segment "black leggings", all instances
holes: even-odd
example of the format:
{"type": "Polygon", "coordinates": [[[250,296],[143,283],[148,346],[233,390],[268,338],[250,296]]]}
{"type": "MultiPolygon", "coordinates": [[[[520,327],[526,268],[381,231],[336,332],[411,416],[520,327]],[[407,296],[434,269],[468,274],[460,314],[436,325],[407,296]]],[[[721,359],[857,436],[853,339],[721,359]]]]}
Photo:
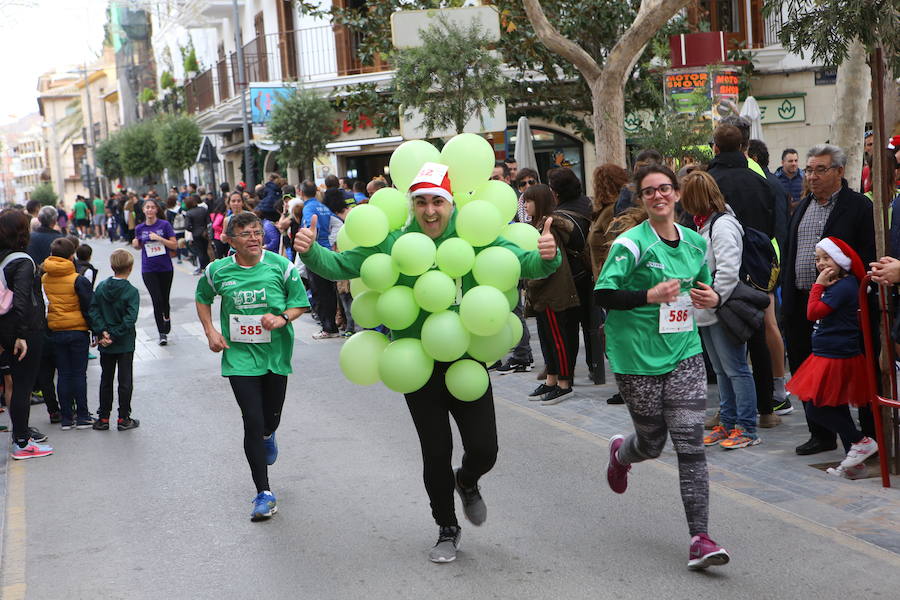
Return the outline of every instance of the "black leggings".
{"type": "Polygon", "coordinates": [[[309,276],[313,294],[316,298],[317,302],[317,313],[322,325],[322,330],[328,333],[338,333],[338,328],[336,324],[337,296],[336,286],[335,282],[324,278],[310,270],[309,276]]]}
{"type": "Polygon", "coordinates": [[[22,448],[26,445],[30,436],[29,429],[30,399],[40,366],[44,335],[43,328],[29,333],[24,339],[27,345],[27,351],[25,357],[20,361],[16,356],[12,355],[12,348],[8,348],[10,369],[13,385],[12,396],[7,398],[14,441],[22,448]]]}
{"type": "Polygon", "coordinates": [[[773,414],[773,374],[771,362],[771,357],[766,340],[766,329],[764,323],[753,334],[748,341],[747,345],[752,367],[752,373],[756,392],[757,410],[760,415],[773,414]]]}
{"type": "Polygon", "coordinates": [[[814,423],[839,436],[846,452],[849,451],[851,445],[860,441],[865,436],[856,426],[853,420],[848,406],[816,406],[810,401],[803,402],[807,420],[814,423]]]}
{"type": "Polygon", "coordinates": [[[578,332],[581,315],[581,307],[574,307],[561,311],[553,311],[548,308],[536,315],[537,327],[543,358],[549,375],[556,375],[560,380],[572,381],[579,345],[578,332]]]}
{"type": "Polygon", "coordinates": [[[270,490],[267,471],[266,453],[263,438],[275,432],[279,425],[287,387],[287,376],[268,372],[264,375],[256,376],[228,376],[237,402],[241,410],[244,427],[244,449],[257,493],[270,490]]]}
{"type": "Polygon", "coordinates": [[[99,402],[98,417],[109,419],[112,409],[114,380],[118,368],[118,395],[119,403],[118,418],[123,419],[129,418],[131,413],[131,401],[133,390],[133,352],[119,353],[106,353],[101,350],[100,355],[101,374],[99,389],[99,402]]]}
{"type": "Polygon", "coordinates": [[[424,466],[424,481],[435,521],[440,526],[458,526],[454,505],[455,480],[451,464],[453,445],[449,416],[452,415],[457,425],[463,445],[463,454],[459,476],[461,485],[467,488],[475,486],[480,477],[489,471],[495,463],[498,451],[496,424],[492,392],[490,385],[482,397],[472,402],[463,402],[453,397],[447,389],[444,380],[449,363],[435,363],[432,376],[423,388],[404,395],[420,441],[424,466]]]}
{"type": "Polygon", "coordinates": [[[173,278],[173,271],[161,271],[157,272],[143,272],[142,277],[149,294],[151,297],[157,329],[160,334],[167,334],[171,331],[170,310],[170,303],[169,299],[173,278]]]}
{"type": "Polygon", "coordinates": [[[194,235],[192,243],[192,248],[197,257],[198,263],[198,267],[202,270],[204,270],[210,261],[208,249],[209,241],[207,237],[194,235]]]}

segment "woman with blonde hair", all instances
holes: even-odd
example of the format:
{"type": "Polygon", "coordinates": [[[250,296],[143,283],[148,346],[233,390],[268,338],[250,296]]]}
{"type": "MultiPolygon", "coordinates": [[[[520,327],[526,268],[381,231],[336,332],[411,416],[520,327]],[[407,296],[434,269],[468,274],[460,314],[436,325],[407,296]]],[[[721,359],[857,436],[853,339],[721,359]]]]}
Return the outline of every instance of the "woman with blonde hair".
{"type": "MultiPolygon", "coordinates": [[[[695,314],[700,333],[717,378],[720,403],[720,422],[704,440],[704,446],[718,445],[725,449],[742,448],[759,444],[761,440],[757,434],[757,402],[755,385],[747,360],[747,344],[734,339],[717,319],[715,308],[697,310],[695,314]]],[[[693,216],[700,235],[707,241],[706,264],[713,278],[712,287],[720,297],[719,306],[727,301],[739,283],[743,246],[743,229],[732,210],[726,203],[713,177],[704,171],[693,171],[681,179],[682,203],[685,210],[693,216]]]]}

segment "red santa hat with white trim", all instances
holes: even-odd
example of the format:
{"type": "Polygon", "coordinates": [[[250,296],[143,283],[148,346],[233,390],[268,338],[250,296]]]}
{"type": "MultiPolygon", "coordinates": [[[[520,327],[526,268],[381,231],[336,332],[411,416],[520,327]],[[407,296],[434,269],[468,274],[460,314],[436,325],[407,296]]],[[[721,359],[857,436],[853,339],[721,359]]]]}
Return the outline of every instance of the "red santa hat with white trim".
{"type": "Polygon", "coordinates": [[[449,176],[449,170],[447,166],[439,163],[425,163],[422,167],[410,186],[408,195],[412,198],[420,195],[427,194],[441,197],[449,202],[453,203],[453,198],[449,176]]]}
{"type": "Polygon", "coordinates": [[[824,238],[816,244],[816,248],[821,249],[829,255],[835,263],[845,271],[850,272],[860,281],[865,277],[866,273],[864,266],[861,259],[855,251],[841,239],[832,236],[824,238]]]}

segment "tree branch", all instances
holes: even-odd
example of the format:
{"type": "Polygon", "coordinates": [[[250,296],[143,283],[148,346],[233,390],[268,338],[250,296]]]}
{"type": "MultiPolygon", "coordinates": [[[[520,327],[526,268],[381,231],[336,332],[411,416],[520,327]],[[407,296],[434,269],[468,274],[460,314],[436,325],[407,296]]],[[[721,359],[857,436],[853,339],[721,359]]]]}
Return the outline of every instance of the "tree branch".
{"type": "MultiPolygon", "coordinates": [[[[601,69],[597,62],[580,46],[565,37],[549,22],[544,13],[539,0],[523,0],[524,7],[538,37],[547,48],[569,61],[582,73],[589,85],[601,77],[601,69]]],[[[681,2],[686,4],[688,0],[681,2]]],[[[651,37],[655,31],[651,31],[651,37]]]]}

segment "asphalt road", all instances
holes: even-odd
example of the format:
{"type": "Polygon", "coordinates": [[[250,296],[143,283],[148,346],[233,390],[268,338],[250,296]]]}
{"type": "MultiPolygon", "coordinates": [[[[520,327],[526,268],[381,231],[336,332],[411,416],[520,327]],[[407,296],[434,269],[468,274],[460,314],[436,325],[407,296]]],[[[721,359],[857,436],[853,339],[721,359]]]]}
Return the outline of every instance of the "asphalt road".
{"type": "MultiPolygon", "coordinates": [[[[711,598],[796,599],[897,598],[900,587],[900,558],[895,554],[713,483],[711,490],[711,535],[732,553],[732,564],[700,574],[686,570],[689,541],[674,468],[657,461],[634,466],[628,493],[618,497],[607,488],[604,476],[607,440],[497,395],[496,403],[501,452],[496,467],[481,481],[489,519],[479,529],[464,522],[459,560],[436,566],[426,556],[437,535],[421,480],[421,459],[414,430],[402,397],[381,386],[362,388],[344,380],[336,363],[341,340],[311,341],[316,328],[307,315],[297,323],[294,368],[278,438],[281,455],[269,474],[280,512],[267,523],[248,520],[254,490],[243,454],[240,413],[197,324],[193,306],[194,278],[184,264],[177,270],[173,292],[173,334],[168,348],[156,347],[149,301],[137,272],[130,279],[141,291],[140,347],[135,365],[134,415],[142,427],[128,432],[63,431],[49,425],[42,405],[33,408],[32,424],[46,430],[56,451],[52,457],[9,463],[2,580],[3,599],[298,598],[309,599],[538,598],[711,598]]],[[[95,411],[99,367],[94,360],[89,369],[89,400],[95,411]]],[[[94,264],[105,267],[110,244],[97,242],[94,264]]]]}

